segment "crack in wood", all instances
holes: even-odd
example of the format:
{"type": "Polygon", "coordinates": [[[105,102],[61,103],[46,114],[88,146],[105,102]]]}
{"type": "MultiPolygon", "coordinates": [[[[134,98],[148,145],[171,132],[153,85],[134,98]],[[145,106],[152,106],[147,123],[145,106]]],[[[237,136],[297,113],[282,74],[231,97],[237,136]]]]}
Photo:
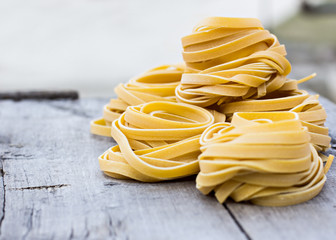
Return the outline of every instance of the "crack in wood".
{"type": "Polygon", "coordinates": [[[15,157],[19,157],[28,158],[32,158],[33,156],[34,155],[29,155],[18,153],[12,155],[15,157]]]}
{"type": "Polygon", "coordinates": [[[4,176],[5,173],[3,169],[3,165],[4,159],[1,159],[1,176],[0,176],[2,179],[2,190],[3,194],[2,192],[3,197],[2,210],[2,215],[0,219],[0,235],[1,237],[2,229],[2,225],[5,217],[6,201],[6,192],[4,176]]]}
{"type": "Polygon", "coordinates": [[[31,231],[33,226],[33,220],[34,208],[34,204],[33,206],[29,213],[27,221],[27,230],[23,236],[22,239],[26,239],[28,235],[31,231]]]}
{"type": "Polygon", "coordinates": [[[66,187],[71,186],[70,184],[57,184],[59,185],[54,185],[38,186],[29,187],[15,188],[10,188],[7,190],[22,190],[20,191],[27,190],[35,190],[50,189],[54,189],[66,187]]]}
{"type": "Polygon", "coordinates": [[[113,221],[111,215],[108,213],[107,212],[108,218],[109,236],[110,237],[118,239],[121,238],[127,240],[129,239],[129,237],[125,228],[125,224],[124,224],[123,220],[118,219],[116,222],[113,221]],[[121,235],[119,233],[126,234],[126,235],[119,236],[121,235]]]}
{"type": "Polygon", "coordinates": [[[3,161],[4,160],[10,160],[25,159],[33,159],[34,156],[33,155],[29,155],[18,153],[16,153],[12,155],[10,154],[13,152],[7,151],[3,154],[7,154],[2,156],[3,161]],[[5,156],[7,155],[8,155],[9,156],[5,156]]]}
{"type": "Polygon", "coordinates": [[[85,220],[85,232],[84,239],[88,239],[90,235],[90,230],[89,232],[88,226],[87,217],[85,220]]]}
{"type": "Polygon", "coordinates": [[[106,182],[102,185],[107,186],[115,186],[120,185],[120,183],[114,182],[106,182]]]}
{"type": "Polygon", "coordinates": [[[112,219],[109,213],[108,215],[108,220],[109,232],[109,236],[112,236],[110,237],[114,236],[114,232],[112,230],[113,228],[113,224],[112,219]]]}
{"type": "Polygon", "coordinates": [[[65,90],[67,91],[26,91],[6,92],[0,92],[0,99],[3,100],[8,100],[19,101],[28,99],[39,100],[43,99],[42,100],[46,99],[50,100],[61,99],[70,99],[74,100],[79,98],[79,95],[77,91],[69,90],[65,90]]]}
{"type": "Polygon", "coordinates": [[[238,220],[233,213],[229,208],[226,203],[223,204],[224,207],[227,211],[239,229],[246,238],[248,240],[252,240],[252,239],[246,231],[238,220]]]}
{"type": "Polygon", "coordinates": [[[74,237],[74,229],[75,228],[71,227],[71,232],[70,233],[69,240],[73,239],[74,237]]]}

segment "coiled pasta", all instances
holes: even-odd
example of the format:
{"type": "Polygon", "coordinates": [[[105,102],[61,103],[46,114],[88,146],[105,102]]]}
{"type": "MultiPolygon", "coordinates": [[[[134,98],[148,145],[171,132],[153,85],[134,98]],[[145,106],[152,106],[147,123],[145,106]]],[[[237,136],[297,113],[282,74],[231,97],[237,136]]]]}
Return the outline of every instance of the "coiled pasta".
{"type": "Polygon", "coordinates": [[[205,19],[195,26],[192,34],[189,35],[182,38],[183,53],[182,54],[187,68],[187,72],[196,72],[227,62],[246,57],[256,52],[271,49],[282,52],[284,51],[284,47],[280,45],[276,37],[263,28],[259,20],[252,18],[236,18],[214,17],[210,17],[205,19]]]}
{"type": "Polygon", "coordinates": [[[304,202],[316,196],[321,190],[326,180],[326,173],[334,157],[329,157],[325,169],[322,160],[313,146],[309,143],[310,137],[306,128],[302,126],[297,113],[288,112],[258,113],[235,113],[231,123],[218,123],[211,126],[203,133],[200,140],[202,153],[199,158],[200,162],[200,172],[196,179],[197,187],[202,193],[207,194],[213,190],[218,201],[222,203],[229,197],[238,202],[250,200],[254,204],[270,206],[285,206],[304,202]]]}
{"type": "MultiPolygon", "coordinates": [[[[117,99],[110,99],[109,104],[105,105],[103,111],[103,118],[98,119],[91,121],[91,132],[94,134],[111,137],[111,122],[119,118],[121,114],[125,111],[128,106],[134,106],[148,102],[157,101],[163,101],[176,102],[175,89],[180,82],[181,76],[184,70],[184,64],[176,64],[174,65],[164,65],[154,68],[139,76],[132,79],[127,84],[120,84],[114,89],[118,97],[117,99]]],[[[208,109],[214,116],[216,122],[222,122],[226,120],[226,115],[213,109],[208,109]]]]}
{"type": "Polygon", "coordinates": [[[184,64],[165,65],[154,68],[124,84],[120,84],[115,88],[118,98],[112,99],[104,108],[103,118],[91,122],[91,133],[113,137],[118,145],[111,147],[99,157],[100,168],[105,174],[118,179],[133,179],[145,182],[154,182],[180,178],[191,175],[197,174],[196,186],[204,195],[214,191],[217,199],[222,204],[229,196],[237,202],[246,201],[261,205],[272,206],[282,206],[295,204],[309,200],[320,192],[326,180],[326,174],[333,160],[333,156],[327,157],[317,151],[325,151],[329,146],[331,139],[325,126],[326,114],[325,110],[319,102],[318,97],[298,88],[298,84],[313,78],[314,74],[300,80],[287,79],[292,67],[286,57],[285,47],[279,43],[276,37],[263,28],[259,20],[246,18],[230,18],[212,17],[204,20],[195,27],[192,34],[182,38],[184,64]]]}
{"type": "Polygon", "coordinates": [[[324,126],[326,119],[326,114],[325,110],[318,100],[318,96],[314,95],[309,95],[305,90],[294,90],[296,91],[282,92],[278,91],[277,93],[262,99],[251,99],[240,101],[224,104],[220,107],[220,111],[224,113],[228,116],[228,120],[231,120],[232,114],[235,112],[266,112],[285,111],[289,111],[298,113],[299,118],[302,122],[302,125],[307,128],[311,137],[311,142],[318,151],[324,151],[329,148],[329,144],[331,139],[328,135],[328,128],[324,126]]]}
{"type": "Polygon", "coordinates": [[[331,139],[328,134],[328,128],[324,126],[325,121],[327,116],[325,110],[318,100],[318,95],[311,95],[300,104],[289,111],[298,113],[299,118],[302,122],[303,126],[307,127],[310,135],[310,140],[313,144],[317,151],[326,151],[330,147],[330,143],[331,139]]]}
{"type": "Polygon", "coordinates": [[[184,50],[183,54],[187,67],[195,67],[197,63],[197,70],[188,71],[182,75],[181,83],[176,90],[176,95],[179,101],[204,107],[212,105],[216,103],[219,105],[224,102],[230,102],[250,98],[260,98],[270,93],[283,87],[291,70],[291,66],[289,62],[285,57],[286,51],[283,45],[280,45],[276,37],[262,28],[259,22],[255,20],[253,24],[248,20],[221,18],[208,18],[198,25],[194,33],[182,39],[184,50]],[[188,61],[199,61],[196,63],[188,61]],[[225,22],[225,25],[220,25],[225,22]]]}
{"type": "Polygon", "coordinates": [[[128,107],[124,113],[116,120],[112,124],[112,135],[118,145],[111,148],[104,153],[99,159],[100,167],[106,174],[116,178],[130,178],[146,182],[160,181],[183,177],[199,173],[198,156],[200,152],[199,136],[209,126],[214,123],[214,117],[210,112],[202,108],[190,105],[168,102],[151,102],[141,105],[128,107]]]}
{"type": "Polygon", "coordinates": [[[103,118],[95,120],[91,122],[91,132],[95,134],[106,136],[111,136],[111,123],[116,119],[125,111],[128,106],[133,106],[153,101],[167,101],[176,102],[175,91],[176,86],[180,83],[181,76],[184,71],[184,64],[172,64],[170,65],[162,65],[152,69],[139,76],[132,79],[127,84],[120,84],[114,89],[118,97],[119,98],[110,100],[109,104],[104,106],[103,114],[103,118]]]}

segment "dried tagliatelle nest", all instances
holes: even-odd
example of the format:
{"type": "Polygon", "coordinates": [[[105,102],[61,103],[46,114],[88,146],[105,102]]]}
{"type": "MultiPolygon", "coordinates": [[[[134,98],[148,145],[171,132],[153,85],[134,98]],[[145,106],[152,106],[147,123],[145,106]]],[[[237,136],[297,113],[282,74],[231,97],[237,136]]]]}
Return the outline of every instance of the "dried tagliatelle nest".
{"type": "Polygon", "coordinates": [[[249,201],[255,204],[269,206],[283,206],[301,203],[315,197],[322,189],[326,181],[326,176],[334,157],[322,155],[329,147],[331,139],[328,135],[328,128],[324,126],[326,119],[326,111],[320,103],[317,95],[311,95],[306,91],[299,89],[298,85],[314,77],[315,73],[297,81],[287,77],[291,70],[290,62],[286,58],[285,46],[280,44],[276,36],[264,29],[258,19],[211,17],[205,19],[196,25],[192,33],[182,38],[184,63],[159,66],[148,71],[124,84],[119,84],[115,89],[117,97],[104,106],[103,117],[91,122],[91,132],[103,136],[113,137],[118,144],[110,148],[99,157],[100,168],[106,175],[119,179],[132,179],[144,182],[158,182],[196,175],[196,186],[204,195],[213,192],[220,203],[231,197],[236,202],[249,201]]]}
{"type": "Polygon", "coordinates": [[[289,112],[259,112],[255,113],[235,113],[230,123],[218,123],[211,126],[202,134],[201,139],[200,171],[196,179],[197,187],[202,193],[206,194],[213,190],[219,202],[223,202],[229,197],[233,198],[236,202],[250,200],[255,204],[271,206],[282,206],[300,203],[309,200],[320,192],[326,180],[325,174],[330,166],[333,157],[329,157],[328,162],[324,168],[322,159],[312,144],[307,128],[303,127],[297,113],[289,112]]]}

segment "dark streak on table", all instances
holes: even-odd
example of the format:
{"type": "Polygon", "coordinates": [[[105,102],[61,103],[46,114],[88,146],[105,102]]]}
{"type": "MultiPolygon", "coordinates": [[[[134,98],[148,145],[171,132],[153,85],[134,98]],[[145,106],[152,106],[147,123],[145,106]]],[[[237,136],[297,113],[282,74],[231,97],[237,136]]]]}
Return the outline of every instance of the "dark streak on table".
{"type": "MultiPolygon", "coordinates": [[[[219,239],[333,239],[336,234],[336,185],[335,164],[330,168],[326,185],[320,194],[312,200],[302,204],[286,207],[260,207],[245,203],[236,203],[229,201],[223,205],[219,204],[213,196],[203,196],[195,187],[194,177],[162,183],[145,183],[118,180],[104,176],[99,169],[97,157],[109,147],[115,144],[113,139],[91,135],[89,131],[89,121],[101,115],[102,108],[108,99],[81,99],[76,101],[66,100],[27,100],[16,102],[9,100],[0,100],[0,239],[219,239]]],[[[321,102],[327,110],[328,116],[327,125],[333,138],[332,147],[336,145],[336,105],[322,97],[321,102]]],[[[330,152],[335,154],[333,147],[330,152]]]]}
{"type": "Polygon", "coordinates": [[[32,99],[39,100],[37,99],[43,100],[50,99],[48,100],[63,99],[78,99],[79,95],[77,91],[69,90],[67,91],[22,91],[4,92],[0,92],[0,100],[11,99],[9,100],[19,101],[28,99],[32,99]]]}

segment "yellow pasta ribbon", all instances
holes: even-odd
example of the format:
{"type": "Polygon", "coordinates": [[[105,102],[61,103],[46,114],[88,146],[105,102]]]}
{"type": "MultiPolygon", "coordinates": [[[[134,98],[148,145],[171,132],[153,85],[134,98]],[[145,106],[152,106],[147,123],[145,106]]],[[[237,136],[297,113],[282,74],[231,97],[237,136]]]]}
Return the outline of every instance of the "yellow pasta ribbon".
{"type": "Polygon", "coordinates": [[[187,70],[182,76],[181,83],[176,90],[176,96],[179,101],[204,107],[210,106],[216,103],[219,105],[224,102],[230,102],[250,98],[260,98],[283,87],[288,79],[285,77],[291,72],[291,66],[289,62],[285,57],[286,53],[285,47],[279,43],[276,37],[263,29],[260,23],[257,19],[223,18],[213,17],[205,20],[197,26],[192,34],[182,39],[184,49],[183,56],[187,66],[187,70]]]}
{"type": "Polygon", "coordinates": [[[228,116],[232,116],[236,112],[257,112],[280,111],[288,111],[293,108],[297,106],[310,96],[307,91],[303,90],[298,90],[294,91],[290,91],[286,92],[277,91],[276,94],[273,94],[260,99],[249,99],[227,103],[220,105],[220,111],[228,115],[228,116]]]}
{"type": "Polygon", "coordinates": [[[328,128],[324,126],[325,121],[327,116],[324,108],[318,100],[318,95],[311,95],[300,104],[289,111],[298,113],[299,118],[302,122],[302,125],[308,129],[310,136],[310,142],[313,144],[317,151],[326,151],[330,147],[330,143],[331,139],[328,134],[328,128]]]}
{"type": "Polygon", "coordinates": [[[104,106],[103,114],[103,118],[94,120],[91,123],[91,132],[98,135],[111,136],[111,123],[116,119],[125,111],[128,106],[133,106],[153,101],[167,101],[176,102],[175,89],[180,82],[181,76],[185,68],[183,64],[172,64],[170,65],[162,65],[147,71],[139,76],[132,79],[127,84],[120,84],[114,89],[118,97],[119,98],[110,100],[109,104],[104,106]]]}
{"type": "MultiPolygon", "coordinates": [[[[163,101],[176,102],[175,90],[180,82],[181,76],[184,70],[184,64],[176,64],[174,65],[163,65],[152,69],[139,76],[132,79],[127,84],[120,84],[114,89],[118,97],[119,98],[110,100],[109,104],[104,106],[103,114],[103,118],[98,119],[91,121],[91,133],[99,135],[111,137],[111,123],[116,119],[118,119],[128,106],[134,106],[153,101],[163,101]]],[[[214,116],[216,122],[222,122],[226,120],[226,115],[213,109],[208,109],[214,116]]]]}
{"type": "Polygon", "coordinates": [[[112,123],[112,136],[118,144],[118,145],[109,149],[99,157],[99,161],[101,169],[106,174],[116,178],[129,178],[141,181],[148,182],[160,181],[184,177],[190,175],[197,174],[199,171],[198,156],[200,152],[199,136],[209,126],[214,123],[214,116],[208,111],[202,108],[191,105],[169,102],[159,102],[155,101],[137,106],[130,106],[126,110],[119,118],[112,123]]]}
{"type": "Polygon", "coordinates": [[[302,122],[303,126],[307,127],[311,138],[311,142],[318,151],[324,151],[328,149],[331,138],[328,135],[328,128],[324,126],[327,116],[325,110],[318,100],[318,95],[309,95],[305,90],[294,90],[296,91],[283,92],[279,91],[274,94],[262,99],[251,99],[229,103],[221,105],[220,110],[222,112],[228,116],[228,120],[231,120],[232,114],[235,112],[264,112],[287,111],[298,113],[299,118],[302,122]]]}
{"type": "Polygon", "coordinates": [[[276,37],[263,28],[259,20],[254,18],[236,18],[214,17],[209,17],[200,22],[194,29],[192,34],[189,35],[182,38],[183,52],[182,54],[187,67],[187,72],[195,72],[202,70],[227,62],[246,57],[256,52],[271,49],[283,52],[284,48],[279,43],[276,37]]]}
{"type": "Polygon", "coordinates": [[[200,140],[202,153],[199,157],[200,163],[200,171],[196,180],[198,189],[206,195],[213,190],[218,201],[222,203],[229,197],[237,202],[244,201],[250,201],[255,204],[269,206],[286,206],[307,201],[316,196],[321,190],[326,180],[326,173],[334,157],[329,155],[325,169],[322,160],[310,142],[310,136],[306,128],[302,125],[297,113],[291,112],[267,112],[247,113],[235,113],[232,119],[232,123],[218,123],[211,126],[203,133],[200,140]]]}
{"type": "Polygon", "coordinates": [[[269,51],[260,51],[255,53],[250,56],[212,67],[197,73],[186,73],[182,75],[181,83],[176,90],[176,95],[179,101],[204,107],[210,106],[216,103],[220,104],[224,102],[230,102],[250,98],[260,98],[283,87],[287,80],[286,76],[289,74],[291,66],[287,59],[275,51],[267,50],[269,51]]]}

